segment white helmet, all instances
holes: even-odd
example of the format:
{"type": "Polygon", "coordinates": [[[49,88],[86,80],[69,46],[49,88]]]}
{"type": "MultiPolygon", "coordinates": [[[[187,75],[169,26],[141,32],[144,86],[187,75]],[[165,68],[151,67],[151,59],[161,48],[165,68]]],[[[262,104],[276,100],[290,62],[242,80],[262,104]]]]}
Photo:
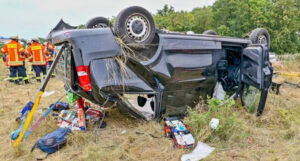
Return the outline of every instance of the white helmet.
{"type": "Polygon", "coordinates": [[[17,35],[15,36],[11,36],[10,39],[17,40],[19,40],[19,36],[17,35]]]}

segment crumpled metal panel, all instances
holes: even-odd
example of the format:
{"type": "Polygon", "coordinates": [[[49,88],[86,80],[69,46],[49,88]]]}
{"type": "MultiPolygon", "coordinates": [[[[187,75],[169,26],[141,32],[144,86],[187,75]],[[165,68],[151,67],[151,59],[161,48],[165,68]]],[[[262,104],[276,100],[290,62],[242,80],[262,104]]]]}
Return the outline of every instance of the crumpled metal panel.
{"type": "Polygon", "coordinates": [[[52,40],[53,44],[58,45],[67,42],[73,47],[73,53],[75,58],[75,62],[76,66],[85,65],[89,65],[89,64],[92,60],[97,59],[111,57],[120,56],[120,48],[116,41],[114,36],[111,30],[107,28],[108,29],[90,29],[70,30],[66,30],[54,33],[53,32],[52,40]]]}
{"type": "Polygon", "coordinates": [[[94,79],[99,90],[101,90],[107,92],[113,91],[118,92],[136,92],[134,93],[143,92],[152,92],[152,94],[154,90],[145,82],[139,78],[136,73],[127,67],[126,68],[121,70],[119,65],[116,62],[114,58],[108,58],[106,59],[100,59],[91,61],[90,68],[92,78],[94,79]]]}

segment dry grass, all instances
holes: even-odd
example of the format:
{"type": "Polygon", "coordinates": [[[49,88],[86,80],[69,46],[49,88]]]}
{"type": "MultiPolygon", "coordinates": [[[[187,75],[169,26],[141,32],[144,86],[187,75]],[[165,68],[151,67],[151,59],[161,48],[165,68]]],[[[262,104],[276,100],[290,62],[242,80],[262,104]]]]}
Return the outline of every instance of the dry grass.
{"type": "MultiPolygon", "coordinates": [[[[295,161],[300,160],[300,89],[291,86],[283,85],[280,95],[270,94],[265,112],[261,118],[257,118],[254,114],[247,113],[246,110],[240,107],[230,109],[238,115],[238,121],[242,123],[243,127],[243,132],[234,132],[228,141],[215,141],[208,143],[212,146],[216,147],[216,151],[211,154],[206,160],[276,160],[280,161],[283,160],[295,161]]],[[[70,135],[68,145],[58,152],[50,156],[45,160],[63,161],[68,160],[72,161],[91,160],[157,160],[179,160],[182,154],[190,152],[190,150],[183,150],[174,148],[171,140],[164,138],[162,124],[155,122],[147,122],[136,120],[125,114],[120,113],[117,109],[110,109],[109,115],[106,119],[108,126],[100,131],[98,136],[91,127],[88,132],[75,132],[70,135]]],[[[36,158],[41,158],[46,155],[37,149],[32,153],[30,153],[31,146],[42,136],[56,128],[55,120],[50,117],[42,123],[42,126],[24,141],[19,148],[15,149],[11,146],[11,141],[9,135],[13,130],[17,129],[18,125],[14,120],[25,103],[32,98],[39,85],[35,83],[28,85],[17,86],[2,80],[7,76],[7,72],[3,65],[4,64],[0,64],[0,134],[1,138],[0,143],[0,160],[18,160],[23,161],[36,160],[36,158]]],[[[42,113],[42,109],[52,103],[63,94],[63,86],[62,82],[56,79],[52,79],[47,89],[59,91],[54,95],[43,98],[37,113],[42,113]]],[[[296,65],[289,67],[283,66],[284,70],[293,71],[300,71],[300,68],[296,62],[296,65]]]]}
{"type": "MultiPolygon", "coordinates": [[[[300,54],[296,54],[292,55],[281,55],[278,57],[280,61],[284,62],[282,63],[277,63],[273,64],[276,73],[277,72],[282,72],[286,74],[295,74],[300,76],[300,58],[300,54]]],[[[276,77],[275,80],[277,82],[281,82],[281,83],[286,81],[294,83],[300,83],[300,77],[292,77],[285,75],[281,75],[280,77],[276,77]]]]}

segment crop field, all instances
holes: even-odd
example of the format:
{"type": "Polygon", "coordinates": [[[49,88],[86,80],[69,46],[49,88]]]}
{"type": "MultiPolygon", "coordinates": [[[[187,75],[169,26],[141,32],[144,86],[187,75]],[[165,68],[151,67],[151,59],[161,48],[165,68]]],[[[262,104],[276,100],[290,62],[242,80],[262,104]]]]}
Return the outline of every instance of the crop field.
{"type": "MultiPolygon", "coordinates": [[[[51,161],[72,161],[119,160],[138,161],[143,160],[148,161],[178,161],[183,154],[190,153],[193,149],[177,149],[173,146],[173,142],[164,136],[163,126],[161,122],[155,121],[146,122],[146,121],[137,120],[115,108],[108,109],[109,115],[104,119],[107,123],[107,127],[103,129],[97,130],[93,126],[89,126],[87,132],[74,131],[69,136],[67,146],[55,153],[50,155],[45,159],[46,154],[37,149],[30,153],[31,148],[39,138],[52,131],[58,127],[56,121],[53,117],[48,116],[41,126],[24,140],[18,148],[13,148],[10,133],[18,128],[19,124],[15,120],[23,106],[30,100],[32,100],[35,93],[40,85],[32,79],[30,85],[15,85],[4,80],[8,75],[8,69],[0,62],[0,134],[1,138],[0,143],[0,161],[27,161],[36,160],[40,158],[51,161]]],[[[209,161],[213,160],[228,161],[234,160],[251,161],[300,161],[300,88],[292,85],[283,84],[280,89],[280,94],[278,95],[271,91],[270,92],[265,110],[261,117],[256,117],[254,113],[250,113],[243,107],[238,104],[233,104],[232,101],[222,106],[217,106],[218,101],[211,99],[208,105],[200,102],[196,107],[188,110],[187,116],[184,121],[191,126],[193,134],[198,141],[204,142],[217,149],[203,160],[209,161]],[[216,131],[209,128],[208,124],[211,118],[220,118],[220,125],[216,131]]],[[[65,94],[63,86],[63,82],[56,78],[52,78],[49,84],[46,91],[57,91],[53,95],[42,98],[40,105],[35,115],[34,120],[52,103],[65,94]]],[[[275,67],[276,71],[300,72],[300,56],[280,56],[283,63],[275,67]]],[[[276,81],[283,82],[288,81],[295,84],[300,83],[300,78],[280,75],[276,77],[276,81]]]]}

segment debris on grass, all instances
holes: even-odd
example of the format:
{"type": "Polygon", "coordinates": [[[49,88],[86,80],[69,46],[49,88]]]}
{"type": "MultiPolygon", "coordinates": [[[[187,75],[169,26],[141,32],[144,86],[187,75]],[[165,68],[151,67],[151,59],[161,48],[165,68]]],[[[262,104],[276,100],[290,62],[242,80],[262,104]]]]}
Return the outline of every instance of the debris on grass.
{"type": "Polygon", "coordinates": [[[181,157],[181,161],[198,161],[205,158],[212,152],[216,149],[215,148],[211,147],[207,144],[203,143],[200,141],[199,141],[196,147],[192,152],[193,153],[185,154],[181,157]]]}
{"type": "Polygon", "coordinates": [[[195,140],[193,136],[190,131],[190,127],[186,124],[185,124],[177,117],[168,117],[164,119],[164,125],[165,135],[173,140],[174,143],[177,148],[190,148],[194,146],[195,140]]]}
{"type": "Polygon", "coordinates": [[[213,129],[217,129],[217,128],[219,124],[219,119],[216,118],[212,118],[209,124],[209,126],[213,129]]]}
{"type": "Polygon", "coordinates": [[[55,91],[45,91],[42,96],[43,97],[47,97],[52,95],[57,92],[55,91]]]}

